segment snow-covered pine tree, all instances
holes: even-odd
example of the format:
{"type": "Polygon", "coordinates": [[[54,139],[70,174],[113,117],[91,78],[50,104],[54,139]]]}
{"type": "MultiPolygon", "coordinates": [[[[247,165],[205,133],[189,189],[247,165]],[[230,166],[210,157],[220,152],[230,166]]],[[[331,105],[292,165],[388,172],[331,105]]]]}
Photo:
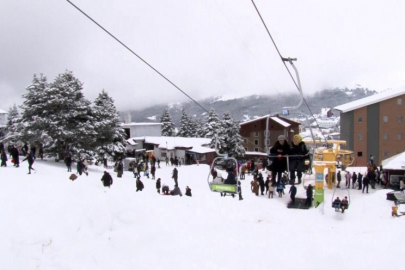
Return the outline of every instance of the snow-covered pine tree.
{"type": "Polygon", "coordinates": [[[182,109],[182,115],[180,121],[180,125],[177,134],[178,137],[191,137],[190,131],[191,131],[190,123],[190,119],[188,115],[186,113],[184,109],[182,109]]]}
{"type": "Polygon", "coordinates": [[[228,144],[228,151],[229,155],[236,158],[240,158],[244,156],[246,151],[242,144],[243,143],[243,139],[241,135],[240,134],[240,122],[238,121],[234,121],[233,120],[232,125],[228,131],[227,130],[228,141],[227,146],[228,144]]]}
{"type": "Polygon", "coordinates": [[[120,123],[119,114],[114,104],[113,100],[106,91],[103,90],[95,100],[93,106],[94,126],[97,134],[96,139],[96,143],[95,154],[101,159],[105,157],[115,159],[119,156],[123,156],[125,153],[125,140],[126,134],[120,123]]]}
{"type": "Polygon", "coordinates": [[[205,128],[205,133],[206,133],[205,137],[211,139],[210,146],[211,148],[215,148],[216,143],[216,140],[217,136],[219,140],[218,145],[219,149],[223,143],[223,134],[221,122],[218,116],[215,111],[214,109],[210,110],[205,128]]]}
{"type": "Polygon", "coordinates": [[[21,118],[21,128],[19,136],[21,141],[37,144],[38,143],[52,143],[52,139],[47,132],[47,124],[46,124],[48,115],[54,113],[54,110],[48,111],[46,102],[48,101],[47,92],[49,85],[46,77],[41,73],[38,77],[35,73],[31,84],[26,88],[27,92],[21,96],[25,99],[23,103],[20,107],[22,109],[21,118]]]}
{"type": "Polygon", "coordinates": [[[21,122],[20,114],[19,114],[17,106],[14,103],[13,107],[10,108],[8,112],[6,126],[2,139],[5,142],[11,144],[15,144],[20,141],[22,141],[20,130],[21,128],[20,122],[21,122]]]}
{"type": "Polygon", "coordinates": [[[160,121],[162,124],[161,130],[162,136],[175,136],[175,127],[174,123],[173,123],[170,115],[168,109],[165,109],[161,117],[161,121],[160,121]]]}
{"type": "Polygon", "coordinates": [[[206,131],[204,127],[204,123],[202,119],[194,119],[196,120],[195,123],[196,126],[195,137],[200,138],[205,138],[206,134],[206,131]]]}
{"type": "Polygon", "coordinates": [[[74,77],[72,72],[68,71],[58,75],[52,83],[41,91],[32,91],[32,88],[26,89],[30,92],[24,96],[26,99],[23,106],[24,112],[22,117],[25,130],[27,135],[36,134],[43,142],[45,153],[51,156],[58,156],[60,160],[66,152],[74,154],[90,151],[95,148],[96,134],[94,127],[94,121],[90,102],[84,98],[82,91],[82,84],[78,79],[74,77]]]}
{"type": "Polygon", "coordinates": [[[189,117],[189,137],[197,138],[199,137],[197,133],[198,123],[197,124],[198,119],[194,117],[189,117]]]}

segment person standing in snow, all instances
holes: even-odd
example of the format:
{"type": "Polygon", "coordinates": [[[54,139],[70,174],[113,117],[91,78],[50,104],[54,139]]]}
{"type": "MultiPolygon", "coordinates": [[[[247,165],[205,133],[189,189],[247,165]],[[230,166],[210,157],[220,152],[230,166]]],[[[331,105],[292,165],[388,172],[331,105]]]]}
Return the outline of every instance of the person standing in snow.
{"type": "Polygon", "coordinates": [[[67,167],[67,172],[71,172],[71,169],[72,159],[69,153],[68,153],[65,158],[64,161],[67,167]]]}
{"type": "Polygon", "coordinates": [[[366,193],[368,193],[368,189],[370,181],[369,183],[369,180],[368,175],[366,175],[363,179],[363,185],[362,192],[363,194],[365,189],[366,189],[366,193]]]}
{"type": "Polygon", "coordinates": [[[152,180],[155,180],[155,176],[156,168],[154,164],[151,165],[151,170],[152,180]]]}
{"type": "Polygon", "coordinates": [[[109,189],[112,184],[113,184],[113,180],[110,174],[106,171],[104,171],[104,173],[101,179],[102,182],[105,187],[109,187],[109,189]]]}
{"type": "Polygon", "coordinates": [[[358,184],[358,190],[362,190],[362,186],[363,176],[359,171],[357,178],[358,178],[358,182],[357,180],[358,184]]]}
{"type": "Polygon", "coordinates": [[[122,177],[124,169],[124,167],[123,163],[121,159],[119,159],[117,165],[117,177],[120,178],[122,177]]]}
{"type": "Polygon", "coordinates": [[[176,187],[177,185],[178,187],[178,171],[176,167],[173,169],[172,178],[174,179],[176,187]]]}
{"type": "Polygon", "coordinates": [[[19,166],[19,153],[18,149],[14,146],[12,146],[11,149],[11,154],[14,161],[14,166],[18,168],[19,166]]]}
{"type": "Polygon", "coordinates": [[[139,175],[136,181],[136,192],[141,191],[144,189],[144,185],[142,181],[141,182],[139,175]]]}
{"type": "Polygon", "coordinates": [[[306,194],[307,196],[306,200],[305,205],[310,207],[312,204],[313,191],[312,186],[310,183],[307,188],[306,194]]]}
{"type": "Polygon", "coordinates": [[[7,167],[7,155],[4,149],[2,149],[1,152],[0,156],[1,160],[1,167],[7,167]]]}
{"type": "Polygon", "coordinates": [[[242,182],[238,181],[238,188],[239,200],[243,200],[241,187],[241,183],[242,182]]]}
{"type": "Polygon", "coordinates": [[[32,169],[32,166],[34,162],[34,160],[31,154],[29,153],[28,152],[25,159],[23,159],[23,161],[27,160],[28,162],[28,170],[29,170],[28,174],[31,174],[31,170],[34,170],[35,171],[33,167],[32,169]]]}
{"type": "Polygon", "coordinates": [[[346,182],[346,188],[349,189],[350,187],[351,175],[349,171],[348,171],[345,176],[346,182]]]}
{"type": "Polygon", "coordinates": [[[294,182],[293,181],[289,191],[291,200],[293,205],[295,204],[295,198],[297,191],[297,189],[294,182]]]}
{"type": "Polygon", "coordinates": [[[357,179],[357,175],[356,172],[353,172],[352,177],[352,189],[354,189],[356,184],[357,179]]]}
{"type": "Polygon", "coordinates": [[[187,186],[186,189],[185,195],[191,197],[192,197],[191,189],[187,186]]]}
{"type": "Polygon", "coordinates": [[[158,193],[160,194],[161,182],[161,178],[158,178],[156,182],[156,188],[158,193]]]}

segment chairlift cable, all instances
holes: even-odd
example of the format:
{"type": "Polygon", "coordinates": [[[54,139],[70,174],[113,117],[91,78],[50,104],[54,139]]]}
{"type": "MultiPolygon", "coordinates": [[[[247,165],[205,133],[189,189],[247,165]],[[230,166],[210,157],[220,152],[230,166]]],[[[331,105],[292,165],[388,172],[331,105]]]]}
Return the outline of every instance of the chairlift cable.
{"type": "MultiPolygon", "coordinates": [[[[251,0],[251,1],[255,8],[271,40],[282,62],[290,76],[298,91],[300,91],[299,87],[293,76],[287,66],[273,38],[266,24],[257,7],[254,1],[255,0],[251,0]]],[[[315,118],[305,98],[303,98],[304,101],[310,113],[315,120],[319,128],[319,124],[318,122],[315,118]]],[[[326,141],[327,141],[325,136],[321,133],[325,140],[326,141]]]]}
{"type": "Polygon", "coordinates": [[[80,12],[94,23],[124,47],[134,55],[148,66],[157,73],[168,82],[178,90],[186,96],[202,109],[208,113],[210,112],[206,109],[200,104],[181,89],[169,79],[166,77],[150,64],[145,60],[137,54],[121,41],[102,26],[96,21],[78,7],[70,1],[66,0],[69,3],[80,12]]]}

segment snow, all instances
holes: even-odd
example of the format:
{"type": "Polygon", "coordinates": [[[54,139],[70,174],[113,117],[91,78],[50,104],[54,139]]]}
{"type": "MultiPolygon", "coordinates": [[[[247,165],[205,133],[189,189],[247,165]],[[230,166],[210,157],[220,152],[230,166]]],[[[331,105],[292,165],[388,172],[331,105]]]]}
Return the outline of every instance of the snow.
{"type": "Polygon", "coordinates": [[[157,120],[157,116],[149,116],[151,117],[147,117],[147,119],[155,121],[157,120]]]}
{"type": "MultiPolygon", "coordinates": [[[[121,179],[111,171],[114,181],[111,189],[103,187],[100,180],[104,169],[93,165],[89,166],[89,176],[82,175],[74,182],[68,180],[70,174],[61,162],[36,160],[33,167],[38,171],[27,176],[27,163],[23,161],[19,169],[10,165],[0,168],[2,187],[0,191],[0,240],[0,269],[231,269],[344,269],[403,269],[401,244],[405,239],[403,231],[405,218],[391,218],[392,201],[386,201],[386,193],[390,190],[370,189],[369,195],[350,189],[351,207],[343,214],[335,211],[330,206],[333,190],[326,190],[324,212],[321,207],[304,210],[287,209],[288,196],[270,199],[264,196],[255,197],[250,191],[251,175],[242,180],[243,202],[229,196],[223,197],[210,191],[206,181],[210,168],[206,165],[179,166],[179,184],[183,193],[187,184],[192,189],[193,197],[175,197],[158,195],[155,188],[155,181],[142,177],[145,187],[144,191],[135,193],[135,182],[132,174],[126,171],[121,179]]],[[[162,163],[155,175],[172,188],[174,181],[170,178],[173,168],[162,163]]],[[[300,185],[297,197],[303,197],[306,191],[300,185]]],[[[337,196],[345,196],[348,190],[336,190],[337,196]]]]}

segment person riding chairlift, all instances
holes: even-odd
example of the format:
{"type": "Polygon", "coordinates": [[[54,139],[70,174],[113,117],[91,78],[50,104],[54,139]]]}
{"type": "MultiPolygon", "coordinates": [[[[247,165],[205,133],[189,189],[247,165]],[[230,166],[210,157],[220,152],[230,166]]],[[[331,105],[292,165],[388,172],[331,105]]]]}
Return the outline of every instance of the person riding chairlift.
{"type": "Polygon", "coordinates": [[[341,207],[341,201],[339,197],[338,197],[333,201],[333,205],[332,206],[334,207],[336,211],[340,211],[339,210],[341,207]]]}

